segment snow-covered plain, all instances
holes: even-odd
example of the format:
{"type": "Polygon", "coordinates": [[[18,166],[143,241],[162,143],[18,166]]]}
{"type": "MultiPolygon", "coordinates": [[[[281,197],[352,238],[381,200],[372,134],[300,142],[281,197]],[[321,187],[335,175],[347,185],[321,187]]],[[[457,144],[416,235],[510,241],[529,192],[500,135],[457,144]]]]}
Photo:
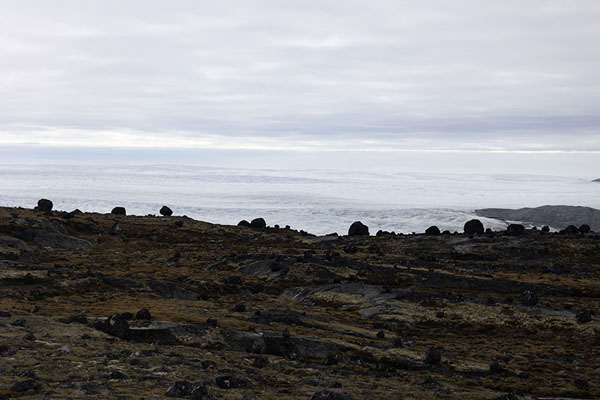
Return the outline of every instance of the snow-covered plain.
{"type": "MultiPolygon", "coordinates": [[[[162,205],[169,205],[177,214],[215,223],[235,224],[240,220],[264,217],[269,225],[287,225],[316,234],[335,232],[344,233],[353,221],[360,220],[367,224],[373,233],[380,229],[399,232],[423,232],[429,225],[437,225],[441,230],[461,231],[464,222],[475,216],[473,210],[478,208],[497,207],[507,208],[532,207],[550,204],[577,205],[600,208],[600,184],[575,178],[529,175],[427,174],[394,172],[363,172],[335,170],[288,170],[240,169],[167,165],[132,166],[0,165],[0,205],[31,207],[42,197],[51,199],[57,209],[70,211],[77,208],[83,211],[108,212],[117,204],[126,207],[129,214],[143,215],[156,214],[162,205]]],[[[485,227],[500,228],[505,225],[498,221],[483,219],[485,227]]]]}

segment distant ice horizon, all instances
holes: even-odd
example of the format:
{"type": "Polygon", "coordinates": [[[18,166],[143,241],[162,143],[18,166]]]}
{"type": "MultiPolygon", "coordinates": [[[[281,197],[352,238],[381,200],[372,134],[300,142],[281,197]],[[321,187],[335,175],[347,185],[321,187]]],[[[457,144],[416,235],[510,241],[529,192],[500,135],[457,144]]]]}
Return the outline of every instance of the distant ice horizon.
{"type": "Polygon", "coordinates": [[[115,206],[124,206],[131,215],[157,214],[162,204],[171,207],[175,214],[213,223],[232,225],[243,219],[265,218],[268,225],[286,225],[315,234],[346,233],[351,222],[359,220],[368,225],[372,234],[381,229],[401,233],[422,232],[433,224],[443,230],[460,231],[467,220],[476,217],[493,229],[503,229],[506,225],[499,221],[477,217],[474,210],[488,207],[509,208],[534,207],[545,205],[573,205],[600,208],[600,184],[581,178],[519,174],[485,174],[351,171],[335,169],[263,169],[207,167],[180,165],[0,165],[0,206],[33,208],[39,198],[50,198],[54,203],[55,209],[107,213],[115,206]]]}

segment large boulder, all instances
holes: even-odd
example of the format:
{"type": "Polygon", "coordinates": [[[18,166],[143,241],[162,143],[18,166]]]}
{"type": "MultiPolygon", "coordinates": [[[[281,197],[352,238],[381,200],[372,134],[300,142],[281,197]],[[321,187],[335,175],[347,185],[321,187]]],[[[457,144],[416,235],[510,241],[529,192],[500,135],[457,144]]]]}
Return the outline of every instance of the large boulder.
{"type": "Polygon", "coordinates": [[[440,229],[436,226],[430,226],[430,227],[426,229],[425,234],[428,235],[440,235],[440,229]]]}
{"type": "Polygon", "coordinates": [[[426,349],[425,356],[425,362],[429,364],[436,364],[440,363],[441,359],[441,354],[439,350],[435,347],[434,346],[430,346],[426,349]]]}
{"type": "Polygon", "coordinates": [[[590,226],[588,224],[584,224],[579,227],[579,230],[582,234],[586,234],[590,232],[591,230],[590,226]]]}
{"type": "Polygon", "coordinates": [[[111,214],[116,215],[126,215],[126,209],[123,207],[114,207],[111,212],[111,214]]]}
{"type": "Polygon", "coordinates": [[[579,228],[573,225],[569,225],[564,229],[560,231],[560,233],[570,235],[575,235],[580,233],[579,228]]]}
{"type": "Polygon", "coordinates": [[[52,210],[53,206],[53,202],[47,199],[41,199],[39,200],[38,200],[36,209],[40,211],[48,212],[52,210]]]}
{"type": "Polygon", "coordinates": [[[166,216],[170,216],[174,213],[173,212],[168,206],[162,206],[159,212],[161,215],[166,216]]]}
{"type": "Polygon", "coordinates": [[[250,226],[254,228],[266,228],[267,225],[264,219],[262,218],[255,218],[250,222],[250,226]]]}
{"type": "Polygon", "coordinates": [[[536,293],[529,290],[526,290],[522,292],[521,297],[521,301],[522,305],[527,306],[533,307],[534,306],[538,303],[538,297],[536,293]]]}
{"type": "Polygon", "coordinates": [[[484,232],[484,227],[480,220],[477,219],[473,219],[465,223],[464,228],[464,233],[468,235],[483,234],[484,232]]]}
{"type": "Polygon", "coordinates": [[[525,232],[525,228],[523,225],[519,224],[511,224],[507,227],[506,231],[507,235],[512,236],[520,236],[524,234],[525,232]]]}
{"type": "Polygon", "coordinates": [[[359,221],[355,221],[357,222],[352,223],[350,227],[349,226],[348,235],[350,236],[365,235],[369,236],[369,228],[361,222],[359,221]]]}

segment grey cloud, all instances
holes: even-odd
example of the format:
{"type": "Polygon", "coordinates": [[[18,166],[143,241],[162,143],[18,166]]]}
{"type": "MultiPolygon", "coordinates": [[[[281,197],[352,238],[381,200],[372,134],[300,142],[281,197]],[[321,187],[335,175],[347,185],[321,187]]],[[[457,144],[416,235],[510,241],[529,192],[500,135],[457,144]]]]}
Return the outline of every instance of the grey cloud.
{"type": "Polygon", "coordinates": [[[24,142],[37,140],[30,129],[75,129],[61,138],[67,145],[79,131],[132,130],[150,137],[167,135],[190,138],[212,135],[241,138],[258,136],[276,140],[305,140],[331,148],[341,137],[349,142],[410,143],[425,147],[457,147],[477,141],[481,147],[498,146],[520,149],[539,141],[542,148],[581,149],[600,142],[600,52],[596,51],[600,36],[600,3],[594,0],[567,2],[558,0],[520,1],[303,1],[85,1],[0,1],[0,94],[0,133],[21,131],[24,142]]]}

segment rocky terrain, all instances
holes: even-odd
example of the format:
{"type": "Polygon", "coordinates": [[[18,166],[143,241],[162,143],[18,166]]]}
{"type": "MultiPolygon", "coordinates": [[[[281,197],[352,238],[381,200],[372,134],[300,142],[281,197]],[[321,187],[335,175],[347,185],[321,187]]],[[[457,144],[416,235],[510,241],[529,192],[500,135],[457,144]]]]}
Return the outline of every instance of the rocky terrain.
{"type": "Polygon", "coordinates": [[[370,237],[366,226],[353,223],[350,236],[316,236],[279,227],[269,227],[261,218],[235,226],[216,225],[172,215],[172,209],[161,209],[162,216],[128,216],[120,208],[107,215],[52,211],[52,205],[41,201],[37,210],[0,208],[0,399],[15,398],[50,399],[81,398],[149,399],[172,398],[205,399],[500,399],[600,399],[600,264],[600,237],[587,229],[573,226],[560,234],[514,225],[505,232],[484,232],[480,223],[470,221],[465,234],[442,233],[432,227],[427,234],[404,235],[382,232],[370,237]]]}
{"type": "Polygon", "coordinates": [[[588,207],[574,206],[542,206],[534,208],[508,209],[491,208],[476,210],[476,214],[483,217],[498,219],[504,221],[518,221],[522,223],[535,226],[547,225],[554,229],[559,230],[571,224],[578,226],[585,224],[589,225],[593,231],[600,231],[600,210],[588,207]]]}

